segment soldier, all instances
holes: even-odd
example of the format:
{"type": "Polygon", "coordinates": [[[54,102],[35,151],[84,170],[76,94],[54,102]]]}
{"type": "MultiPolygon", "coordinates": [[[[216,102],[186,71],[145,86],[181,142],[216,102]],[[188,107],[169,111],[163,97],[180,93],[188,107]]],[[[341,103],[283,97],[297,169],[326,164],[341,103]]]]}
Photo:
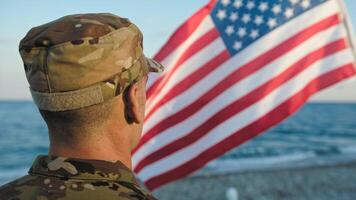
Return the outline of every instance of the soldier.
{"type": "Polygon", "coordinates": [[[50,142],[49,155],[38,156],[29,171],[28,175],[5,185],[0,188],[0,199],[49,199],[95,199],[99,200],[114,199],[156,199],[139,186],[131,169],[131,151],[138,143],[142,130],[146,97],[145,88],[148,72],[163,72],[162,65],[144,56],[142,43],[143,37],[139,29],[127,19],[110,14],[78,14],[66,16],[46,24],[31,29],[21,41],[19,47],[33,99],[48,126],[50,142]]]}

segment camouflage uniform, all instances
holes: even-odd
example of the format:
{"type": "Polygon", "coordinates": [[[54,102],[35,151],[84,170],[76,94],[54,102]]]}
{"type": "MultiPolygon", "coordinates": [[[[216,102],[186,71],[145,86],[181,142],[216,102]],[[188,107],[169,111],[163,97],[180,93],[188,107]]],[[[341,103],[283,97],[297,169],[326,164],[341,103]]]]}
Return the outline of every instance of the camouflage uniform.
{"type": "Polygon", "coordinates": [[[132,172],[119,161],[115,162],[96,160],[83,160],[60,157],[38,156],[30,170],[28,175],[5,185],[0,188],[0,199],[3,200],[29,199],[44,200],[77,199],[91,200],[122,199],[133,199],[137,200],[142,199],[156,199],[139,186],[132,172]]]}
{"type": "MultiPolygon", "coordinates": [[[[27,79],[30,85],[30,91],[34,101],[40,110],[45,110],[55,112],[60,112],[79,109],[102,103],[109,99],[122,94],[125,89],[136,82],[141,80],[148,72],[163,72],[163,66],[143,54],[143,36],[140,30],[127,19],[108,13],[100,13],[98,14],[79,14],[66,16],[46,24],[32,28],[20,42],[19,50],[23,61],[27,79]]],[[[120,162],[116,162],[92,160],[81,160],[69,158],[41,156],[36,160],[28,175],[0,188],[0,199],[95,199],[155,199],[141,188],[135,180],[133,173],[120,162]]]]}

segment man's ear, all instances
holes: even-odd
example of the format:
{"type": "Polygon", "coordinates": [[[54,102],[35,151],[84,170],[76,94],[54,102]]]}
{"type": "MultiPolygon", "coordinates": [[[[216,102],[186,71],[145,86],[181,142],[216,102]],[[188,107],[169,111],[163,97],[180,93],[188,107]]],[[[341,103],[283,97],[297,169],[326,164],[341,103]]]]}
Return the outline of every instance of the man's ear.
{"type": "Polygon", "coordinates": [[[126,119],[129,124],[136,123],[141,123],[143,119],[141,119],[141,113],[139,97],[139,89],[137,85],[138,84],[134,84],[127,88],[127,89],[124,93],[125,113],[125,115],[126,119]]]}

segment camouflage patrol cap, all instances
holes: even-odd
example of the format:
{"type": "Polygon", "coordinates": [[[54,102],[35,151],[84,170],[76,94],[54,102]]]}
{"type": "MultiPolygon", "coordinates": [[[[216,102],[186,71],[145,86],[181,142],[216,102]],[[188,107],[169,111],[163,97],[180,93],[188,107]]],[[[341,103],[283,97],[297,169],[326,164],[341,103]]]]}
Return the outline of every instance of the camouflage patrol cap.
{"type": "Polygon", "coordinates": [[[140,30],[126,18],[122,18],[112,14],[104,13],[96,14],[80,14],[65,16],[56,20],[40,26],[32,28],[21,41],[19,46],[19,50],[24,63],[25,72],[30,86],[30,90],[35,103],[41,110],[58,111],[73,110],[101,103],[111,98],[120,94],[130,85],[138,81],[149,72],[159,72],[163,71],[163,67],[157,62],[146,57],[143,53],[143,36],[140,30]]]}

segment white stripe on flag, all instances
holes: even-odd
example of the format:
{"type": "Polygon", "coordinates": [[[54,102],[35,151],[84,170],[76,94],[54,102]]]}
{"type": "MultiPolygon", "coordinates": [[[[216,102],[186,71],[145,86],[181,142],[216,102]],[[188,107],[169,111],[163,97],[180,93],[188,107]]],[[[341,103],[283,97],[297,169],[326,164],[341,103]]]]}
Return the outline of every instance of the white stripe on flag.
{"type": "Polygon", "coordinates": [[[180,65],[179,69],[175,72],[174,73],[174,78],[171,78],[162,89],[157,93],[154,94],[156,95],[152,98],[153,100],[149,102],[151,103],[147,103],[146,113],[150,112],[153,106],[154,105],[161,99],[163,95],[170,91],[174,85],[174,84],[178,83],[187,76],[198,69],[199,68],[210,61],[211,60],[206,58],[213,58],[225,50],[224,44],[221,38],[219,36],[218,38],[209,44],[209,45],[198,52],[189,59],[182,64],[180,65]]]}
{"type": "MultiPolygon", "coordinates": [[[[214,24],[210,16],[211,15],[207,15],[202,21],[195,31],[189,36],[187,40],[186,40],[170,54],[160,62],[164,67],[165,65],[165,71],[163,74],[167,72],[177,61],[186,50],[197,40],[202,36],[209,31],[214,28],[214,24]]],[[[152,78],[147,84],[147,89],[151,86],[154,81],[152,78]]]]}

